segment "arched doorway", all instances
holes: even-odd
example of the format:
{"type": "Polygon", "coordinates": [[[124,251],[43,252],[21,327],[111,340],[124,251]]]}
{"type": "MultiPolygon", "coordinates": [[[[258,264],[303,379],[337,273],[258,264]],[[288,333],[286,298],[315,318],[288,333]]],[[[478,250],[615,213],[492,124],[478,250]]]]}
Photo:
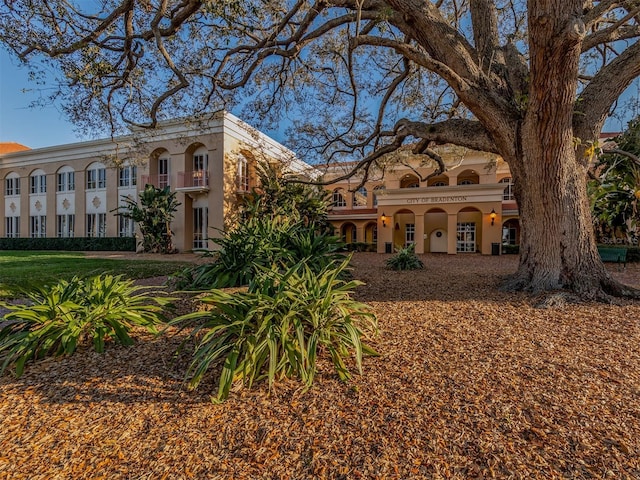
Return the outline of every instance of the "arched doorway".
{"type": "Polygon", "coordinates": [[[482,244],[482,214],[476,207],[465,207],[459,211],[457,216],[456,239],[456,253],[473,253],[479,251],[482,244]]]}
{"type": "Polygon", "coordinates": [[[393,242],[396,247],[406,247],[415,244],[416,240],[415,234],[416,230],[415,221],[415,214],[410,210],[404,209],[395,213],[393,219],[393,227],[394,229],[393,242]]]}
{"type": "Polygon", "coordinates": [[[513,218],[504,222],[502,228],[502,245],[519,245],[520,235],[520,227],[518,219],[513,218]]]}
{"type": "Polygon", "coordinates": [[[377,245],[377,225],[375,222],[371,222],[366,225],[364,230],[365,236],[364,242],[373,245],[377,245]]]}
{"type": "Polygon", "coordinates": [[[344,243],[348,244],[357,242],[356,235],[356,226],[352,223],[346,223],[341,226],[341,237],[344,243]]]}

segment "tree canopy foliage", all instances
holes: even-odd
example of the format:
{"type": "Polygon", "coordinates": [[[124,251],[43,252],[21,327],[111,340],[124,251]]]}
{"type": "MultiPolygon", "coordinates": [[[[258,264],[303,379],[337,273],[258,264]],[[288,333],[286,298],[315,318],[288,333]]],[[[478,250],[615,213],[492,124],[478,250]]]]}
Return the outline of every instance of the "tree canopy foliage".
{"type": "Polygon", "coordinates": [[[594,167],[594,173],[589,184],[590,197],[597,237],[600,242],[616,243],[637,244],[640,231],[640,116],[629,123],[627,130],[613,140],[615,147],[604,146],[603,151],[594,167]]]}
{"type": "Polygon", "coordinates": [[[640,73],[639,4],[637,0],[616,1],[464,0],[345,0],[331,1],[249,0],[173,0],[27,1],[4,2],[0,31],[1,42],[35,70],[53,63],[69,114],[78,122],[101,127],[106,120],[115,128],[122,125],[154,125],[160,119],[183,114],[207,114],[222,107],[232,108],[240,104],[264,121],[276,121],[285,115],[297,119],[291,132],[302,148],[324,157],[388,151],[407,140],[422,140],[416,150],[423,151],[432,143],[451,143],[503,154],[503,142],[514,143],[492,125],[498,122],[511,123],[526,116],[530,102],[532,25],[547,25],[551,34],[558,36],[558,47],[574,48],[581,61],[574,77],[574,136],[584,141],[594,140],[616,99],[640,73]],[[552,19],[557,2],[567,18],[552,19]]]}
{"type": "Polygon", "coordinates": [[[414,152],[438,163],[432,145],[450,143],[498,154],[508,162],[513,175],[522,225],[521,262],[510,286],[534,291],[567,288],[592,296],[603,290],[620,294],[598,258],[586,193],[587,172],[602,125],[620,96],[640,74],[640,0],[136,0],[102,0],[92,3],[68,0],[5,0],[0,19],[0,41],[33,68],[52,65],[60,72],[61,94],[71,118],[88,126],[154,125],[161,119],[185,114],[206,115],[219,108],[244,108],[242,116],[272,126],[283,117],[293,119],[288,142],[304,159],[356,160],[354,169],[365,175],[378,159],[408,143],[414,152]]]}

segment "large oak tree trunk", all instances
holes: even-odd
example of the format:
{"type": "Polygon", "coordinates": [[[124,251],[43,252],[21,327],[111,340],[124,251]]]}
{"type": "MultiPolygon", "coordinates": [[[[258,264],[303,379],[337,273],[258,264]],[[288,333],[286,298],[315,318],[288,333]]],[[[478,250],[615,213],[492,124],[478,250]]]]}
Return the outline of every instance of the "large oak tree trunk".
{"type": "Polygon", "coordinates": [[[587,162],[577,157],[572,126],[575,102],[576,82],[579,64],[581,32],[579,23],[573,24],[573,18],[577,18],[581,2],[573,0],[546,0],[544,8],[538,8],[535,1],[530,2],[529,20],[530,38],[530,79],[528,103],[526,113],[517,133],[520,147],[513,157],[508,159],[514,175],[522,229],[521,255],[519,269],[508,283],[508,287],[536,292],[566,288],[588,298],[603,298],[607,293],[617,295],[624,294],[625,287],[613,281],[600,259],[596,246],[586,188],[586,176],[587,162]]]}

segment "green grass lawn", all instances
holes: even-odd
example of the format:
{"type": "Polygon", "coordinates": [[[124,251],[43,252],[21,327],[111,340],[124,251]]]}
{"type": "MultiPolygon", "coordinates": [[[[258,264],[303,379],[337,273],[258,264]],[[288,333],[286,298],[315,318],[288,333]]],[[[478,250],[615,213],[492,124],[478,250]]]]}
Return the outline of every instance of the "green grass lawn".
{"type": "Polygon", "coordinates": [[[121,274],[132,279],[145,278],[173,274],[189,264],[184,262],[94,258],[86,258],[82,252],[16,251],[0,251],[0,297],[8,295],[7,286],[25,286],[30,284],[56,281],[60,279],[71,279],[74,275],[87,276],[107,273],[117,275],[121,274]]]}

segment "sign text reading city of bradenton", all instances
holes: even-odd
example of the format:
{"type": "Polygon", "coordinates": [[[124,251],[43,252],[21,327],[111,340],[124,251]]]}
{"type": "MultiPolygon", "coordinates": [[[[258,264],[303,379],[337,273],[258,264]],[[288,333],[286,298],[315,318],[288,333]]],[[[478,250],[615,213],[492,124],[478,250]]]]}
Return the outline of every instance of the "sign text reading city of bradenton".
{"type": "Polygon", "coordinates": [[[416,204],[439,203],[466,202],[467,200],[467,196],[440,196],[436,197],[424,197],[410,198],[406,200],[407,204],[416,204]]]}

